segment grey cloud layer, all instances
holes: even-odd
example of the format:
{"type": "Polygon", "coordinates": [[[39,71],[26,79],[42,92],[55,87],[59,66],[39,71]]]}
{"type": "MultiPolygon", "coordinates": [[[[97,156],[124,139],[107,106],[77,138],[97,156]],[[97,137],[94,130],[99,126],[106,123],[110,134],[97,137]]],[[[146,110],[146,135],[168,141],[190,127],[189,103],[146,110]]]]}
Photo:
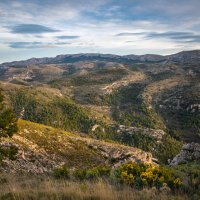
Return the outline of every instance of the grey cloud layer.
{"type": "Polygon", "coordinates": [[[163,33],[151,33],[146,36],[148,38],[159,38],[157,37],[163,38],[167,38],[181,42],[200,42],[200,35],[197,35],[192,32],[165,32],[163,33]]]}
{"type": "Polygon", "coordinates": [[[128,32],[126,33],[119,33],[114,36],[116,36],[120,37],[135,36],[141,36],[146,39],[168,39],[175,40],[179,42],[193,42],[200,43],[200,35],[196,34],[192,32],[148,32],[144,32],[132,33],[128,32]]]}
{"type": "Polygon", "coordinates": [[[40,42],[11,42],[10,44],[9,42],[9,47],[18,49],[25,48],[38,48],[42,46],[42,43],[40,42]]]}
{"type": "Polygon", "coordinates": [[[49,33],[56,32],[60,31],[49,27],[48,27],[36,24],[17,24],[19,25],[11,26],[6,26],[6,28],[8,28],[12,33],[23,34],[34,34],[49,33]]]}
{"type": "Polygon", "coordinates": [[[66,39],[76,39],[81,37],[79,36],[73,36],[69,35],[71,36],[57,36],[56,38],[65,40],[66,39]]]}
{"type": "Polygon", "coordinates": [[[49,46],[50,47],[55,47],[65,45],[72,44],[70,43],[66,43],[62,42],[64,43],[60,42],[50,43],[34,42],[11,42],[7,45],[9,45],[9,47],[16,49],[30,49],[41,48],[45,48],[49,46]]]}
{"type": "Polygon", "coordinates": [[[117,36],[132,36],[142,35],[146,34],[142,32],[140,33],[127,33],[123,32],[125,33],[121,33],[114,35],[117,36]]]}

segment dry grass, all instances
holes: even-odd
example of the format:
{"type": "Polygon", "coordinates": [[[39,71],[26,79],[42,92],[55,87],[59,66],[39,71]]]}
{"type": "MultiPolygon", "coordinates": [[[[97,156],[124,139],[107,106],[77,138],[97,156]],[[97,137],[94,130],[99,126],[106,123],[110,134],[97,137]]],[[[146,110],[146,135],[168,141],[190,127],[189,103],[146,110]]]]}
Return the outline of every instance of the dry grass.
{"type": "Polygon", "coordinates": [[[97,181],[93,182],[77,182],[65,180],[57,180],[52,178],[42,177],[38,178],[30,176],[15,176],[11,175],[7,176],[5,175],[1,175],[0,182],[0,199],[22,200],[36,200],[40,199],[45,200],[61,200],[59,199],[68,200],[130,200],[146,200],[150,199],[159,200],[176,200],[187,200],[187,198],[183,196],[179,195],[174,195],[167,193],[162,193],[154,189],[147,189],[140,191],[135,190],[132,188],[125,186],[114,186],[102,180],[97,181]]]}

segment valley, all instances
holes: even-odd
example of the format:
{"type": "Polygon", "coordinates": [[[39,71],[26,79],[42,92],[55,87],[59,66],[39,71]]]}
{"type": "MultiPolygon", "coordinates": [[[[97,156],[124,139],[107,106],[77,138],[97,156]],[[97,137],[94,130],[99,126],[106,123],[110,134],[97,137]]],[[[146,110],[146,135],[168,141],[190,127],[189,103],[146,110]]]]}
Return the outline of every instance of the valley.
{"type": "MultiPolygon", "coordinates": [[[[0,68],[2,72],[0,76],[1,84],[10,101],[18,115],[24,109],[25,114],[22,118],[33,121],[39,122],[41,121],[33,120],[26,116],[26,108],[22,106],[18,105],[18,98],[25,99],[26,103],[28,97],[34,95],[33,99],[37,97],[35,105],[42,103],[54,101],[53,99],[66,98],[70,99],[79,106],[89,111],[92,116],[93,109],[97,118],[101,116],[99,120],[105,118],[108,123],[121,123],[122,125],[141,126],[166,130],[182,135],[180,140],[187,141],[199,141],[199,88],[199,51],[191,51],[163,57],[160,61],[156,55],[134,56],[119,56],[103,54],[90,54],[64,55],[53,58],[36,59],[2,64],[0,68]],[[187,59],[178,61],[185,54],[190,61],[189,64],[187,59]],[[171,118],[175,120],[175,124],[171,124],[171,118]],[[196,120],[192,121],[193,115],[196,116],[196,120]],[[140,116],[147,120],[142,122],[140,116]],[[182,121],[186,123],[184,128],[182,125],[182,121]],[[22,90],[26,92],[22,95],[22,90]],[[126,107],[129,109],[127,113],[126,107]]],[[[46,123],[48,125],[52,125],[52,121],[50,124],[46,123]]]]}
{"type": "Polygon", "coordinates": [[[198,195],[199,171],[199,151],[197,146],[200,142],[200,50],[181,52],[170,56],[148,55],[138,56],[134,55],[120,56],[108,54],[87,54],[61,55],[54,58],[34,58],[27,60],[0,64],[0,85],[4,99],[4,107],[11,107],[18,120],[17,125],[19,130],[11,137],[1,137],[0,144],[0,171],[3,177],[5,173],[18,174],[30,174],[32,178],[40,176],[50,176],[51,181],[55,180],[55,173],[73,180],[77,178],[73,173],[77,170],[78,174],[88,181],[88,173],[92,176],[102,176],[99,167],[107,167],[112,175],[106,178],[111,185],[114,177],[114,187],[122,182],[131,186],[142,189],[146,186],[150,188],[154,186],[159,190],[166,181],[173,191],[183,183],[184,187],[198,195]],[[159,169],[164,179],[155,179],[153,184],[141,178],[148,175],[149,171],[156,174],[159,169]],[[193,167],[197,169],[193,178],[196,182],[192,182],[193,189],[189,188],[188,169],[193,171],[193,167]],[[192,144],[190,148],[194,153],[187,157],[189,153],[180,148],[187,143],[192,144]],[[138,169],[140,175],[134,172],[129,173],[128,167],[133,163],[132,169],[138,169]],[[183,169],[178,169],[182,161],[184,165],[183,169]],[[133,173],[136,178],[134,182],[132,177],[133,173]],[[121,173],[120,178],[115,173],[121,173]],[[127,171],[117,171],[122,169],[127,171]]]}

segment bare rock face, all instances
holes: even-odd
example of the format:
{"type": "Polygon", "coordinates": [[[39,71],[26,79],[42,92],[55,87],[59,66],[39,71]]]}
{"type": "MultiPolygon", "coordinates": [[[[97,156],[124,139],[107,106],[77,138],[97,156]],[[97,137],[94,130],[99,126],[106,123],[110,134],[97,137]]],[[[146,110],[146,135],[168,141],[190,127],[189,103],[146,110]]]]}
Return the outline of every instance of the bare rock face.
{"type": "Polygon", "coordinates": [[[29,149],[25,149],[21,146],[13,142],[0,142],[0,145],[1,149],[8,150],[13,147],[17,148],[17,153],[14,157],[13,159],[5,158],[1,161],[0,166],[0,172],[18,173],[19,172],[27,172],[31,173],[36,174],[46,173],[51,171],[55,168],[62,164],[63,163],[58,163],[53,160],[49,159],[47,155],[36,152],[33,151],[29,149]]]}
{"type": "Polygon", "coordinates": [[[131,162],[138,163],[157,164],[153,161],[152,154],[148,152],[145,152],[137,148],[121,145],[104,142],[103,141],[99,142],[98,140],[87,140],[89,139],[85,140],[86,144],[90,146],[89,147],[95,150],[98,150],[102,156],[106,159],[107,164],[114,168],[119,166],[125,163],[131,162]]]}
{"type": "Polygon", "coordinates": [[[143,126],[142,128],[136,127],[130,127],[122,125],[113,125],[114,129],[115,127],[117,131],[117,133],[121,134],[128,133],[129,135],[133,135],[138,133],[141,134],[141,137],[146,136],[148,136],[154,139],[157,143],[161,143],[162,139],[166,133],[163,130],[159,129],[144,128],[143,126]]]}
{"type": "Polygon", "coordinates": [[[171,162],[170,165],[172,166],[185,163],[191,161],[199,161],[200,163],[200,144],[198,143],[190,143],[183,145],[181,152],[175,157],[174,158],[171,162]]]}

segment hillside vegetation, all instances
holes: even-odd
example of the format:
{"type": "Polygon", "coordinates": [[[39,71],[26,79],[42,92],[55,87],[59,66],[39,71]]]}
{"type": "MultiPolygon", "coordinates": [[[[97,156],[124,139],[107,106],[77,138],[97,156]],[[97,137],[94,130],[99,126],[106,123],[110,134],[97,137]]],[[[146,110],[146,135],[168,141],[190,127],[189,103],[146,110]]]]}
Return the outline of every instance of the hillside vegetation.
{"type": "Polygon", "coordinates": [[[18,117],[35,122],[48,125],[65,130],[88,134],[94,138],[104,140],[109,140],[139,148],[152,153],[154,157],[158,158],[160,162],[167,163],[167,159],[172,159],[180,150],[182,143],[174,139],[169,135],[162,136],[160,144],[157,139],[148,134],[142,134],[146,131],[144,127],[153,128],[153,132],[164,127],[162,122],[155,112],[147,109],[140,99],[136,98],[138,97],[141,85],[137,84],[130,85],[128,88],[123,88],[105,96],[104,102],[111,107],[111,115],[110,117],[105,114],[99,115],[99,111],[94,113],[94,110],[76,103],[68,97],[62,95],[55,89],[48,89],[44,92],[39,88],[32,88],[21,86],[18,88],[12,85],[6,84],[10,90],[7,89],[6,93],[10,96],[10,101],[13,106],[14,110],[18,117]],[[129,131],[122,131],[120,134],[117,127],[110,124],[108,118],[113,118],[112,123],[117,124],[123,124],[128,126],[141,127],[140,131],[134,132],[134,134],[129,134],[129,131]]]}
{"type": "Polygon", "coordinates": [[[11,160],[7,159],[3,161],[2,170],[11,171],[18,171],[36,173],[36,174],[50,172],[57,167],[65,165],[69,167],[84,168],[92,167],[101,165],[116,166],[126,161],[153,163],[151,154],[143,151],[139,149],[118,144],[101,141],[63,131],[63,130],[50,127],[30,122],[20,120],[18,121],[19,131],[11,138],[6,138],[1,141],[1,146],[5,148],[15,147],[18,151],[12,156],[16,159],[11,160]]]}
{"type": "Polygon", "coordinates": [[[199,66],[200,56],[199,51],[188,51],[168,56],[150,55],[137,56],[135,55],[119,56],[107,54],[90,54],[62,55],[52,58],[31,59],[23,61],[0,64],[0,114],[0,174],[0,198],[10,199],[122,199],[199,199],[200,169],[199,170],[200,116],[200,73],[199,66]],[[28,174],[31,180],[27,180],[23,176],[28,174]],[[8,187],[3,191],[6,183],[8,187]],[[10,183],[13,177],[13,185],[10,183]]]}

